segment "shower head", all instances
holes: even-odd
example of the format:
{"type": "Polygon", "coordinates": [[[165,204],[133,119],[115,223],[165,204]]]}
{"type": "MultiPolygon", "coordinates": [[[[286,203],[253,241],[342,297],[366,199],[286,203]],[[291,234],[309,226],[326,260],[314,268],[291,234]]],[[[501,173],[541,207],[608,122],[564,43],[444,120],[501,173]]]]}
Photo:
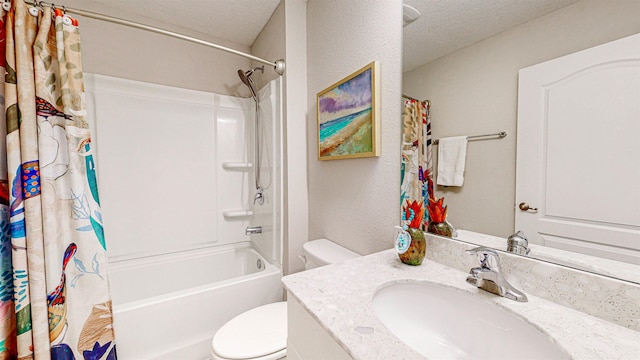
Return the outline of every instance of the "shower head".
{"type": "Polygon", "coordinates": [[[250,86],[250,81],[252,84],[251,78],[252,74],[256,71],[258,70],[262,72],[264,72],[264,66],[258,66],[260,67],[255,67],[247,71],[239,70],[238,69],[238,74],[241,80],[248,86],[250,86]]]}
{"type": "Polygon", "coordinates": [[[238,69],[238,74],[241,80],[244,84],[248,86],[251,91],[252,95],[254,99],[257,99],[257,94],[256,92],[254,83],[251,77],[254,72],[258,70],[259,70],[264,73],[264,66],[259,66],[261,67],[255,67],[247,71],[239,70],[238,69]]]}

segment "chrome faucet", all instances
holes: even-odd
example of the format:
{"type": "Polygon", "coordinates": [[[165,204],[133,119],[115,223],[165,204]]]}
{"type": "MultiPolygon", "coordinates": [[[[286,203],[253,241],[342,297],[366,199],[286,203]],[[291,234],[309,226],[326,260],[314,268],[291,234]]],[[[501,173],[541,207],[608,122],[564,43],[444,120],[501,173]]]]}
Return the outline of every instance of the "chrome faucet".
{"type": "Polygon", "coordinates": [[[254,197],[254,206],[257,202],[258,205],[263,205],[264,203],[264,190],[262,187],[258,186],[256,190],[256,193],[254,197]]]}
{"type": "Polygon", "coordinates": [[[507,242],[507,252],[523,255],[528,255],[530,251],[528,247],[528,241],[525,233],[521,231],[517,231],[516,233],[509,236],[507,242]]]}
{"type": "Polygon", "coordinates": [[[503,275],[498,255],[495,250],[485,247],[478,247],[466,251],[470,254],[477,255],[481,266],[472,268],[466,280],[469,283],[481,289],[519,302],[527,302],[528,300],[525,294],[515,288],[507,282],[503,275]]]}
{"type": "Polygon", "coordinates": [[[262,227],[260,226],[248,226],[245,230],[245,235],[261,234],[262,232],[262,227]]]}

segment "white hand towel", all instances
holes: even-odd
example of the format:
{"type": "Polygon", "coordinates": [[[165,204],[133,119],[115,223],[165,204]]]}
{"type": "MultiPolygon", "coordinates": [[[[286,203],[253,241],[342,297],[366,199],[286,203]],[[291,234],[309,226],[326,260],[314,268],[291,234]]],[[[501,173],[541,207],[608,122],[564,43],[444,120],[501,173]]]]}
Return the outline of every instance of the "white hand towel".
{"type": "Polygon", "coordinates": [[[467,138],[466,136],[460,136],[456,137],[440,138],[438,145],[438,165],[437,184],[447,186],[462,186],[464,181],[464,171],[466,158],[467,138]]]}

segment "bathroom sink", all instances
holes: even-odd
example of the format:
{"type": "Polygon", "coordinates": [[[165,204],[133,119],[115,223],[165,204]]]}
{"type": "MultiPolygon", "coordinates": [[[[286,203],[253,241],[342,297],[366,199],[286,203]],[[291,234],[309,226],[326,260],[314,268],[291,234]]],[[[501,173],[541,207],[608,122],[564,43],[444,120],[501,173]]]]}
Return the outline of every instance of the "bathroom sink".
{"type": "MultiPolygon", "coordinates": [[[[396,283],[382,288],[375,293],[373,299],[373,307],[377,316],[394,335],[416,351],[431,359],[565,359],[570,358],[564,351],[552,342],[548,336],[513,313],[469,293],[431,283],[396,283]]],[[[529,306],[526,304],[519,304],[516,306],[529,306]]]]}

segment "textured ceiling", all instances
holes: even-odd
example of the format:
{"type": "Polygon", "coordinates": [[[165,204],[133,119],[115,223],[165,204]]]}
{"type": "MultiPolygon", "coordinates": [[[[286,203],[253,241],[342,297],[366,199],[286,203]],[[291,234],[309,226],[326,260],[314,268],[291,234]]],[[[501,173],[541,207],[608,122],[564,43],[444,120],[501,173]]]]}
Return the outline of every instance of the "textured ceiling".
{"type": "Polygon", "coordinates": [[[408,71],[452,52],[480,41],[514,27],[525,23],[578,1],[579,0],[404,0],[405,4],[415,7],[421,14],[420,18],[404,28],[403,53],[403,71],[408,71]]]}
{"type": "MultiPolygon", "coordinates": [[[[185,28],[250,47],[278,5],[281,0],[185,0],[181,1],[171,0],[93,0],[90,2],[99,3],[120,10],[124,13],[131,13],[164,22],[173,25],[185,28]]],[[[77,7],[84,9],[91,10],[91,4],[77,7]]]]}
{"type": "MultiPolygon", "coordinates": [[[[571,4],[580,0],[404,0],[405,3],[414,7],[420,11],[421,17],[404,28],[403,52],[403,71],[411,70],[430,61],[571,4]]],[[[79,7],[91,11],[91,2],[114,8],[125,14],[134,14],[198,32],[246,46],[251,46],[281,0],[94,0],[79,7]]]]}

